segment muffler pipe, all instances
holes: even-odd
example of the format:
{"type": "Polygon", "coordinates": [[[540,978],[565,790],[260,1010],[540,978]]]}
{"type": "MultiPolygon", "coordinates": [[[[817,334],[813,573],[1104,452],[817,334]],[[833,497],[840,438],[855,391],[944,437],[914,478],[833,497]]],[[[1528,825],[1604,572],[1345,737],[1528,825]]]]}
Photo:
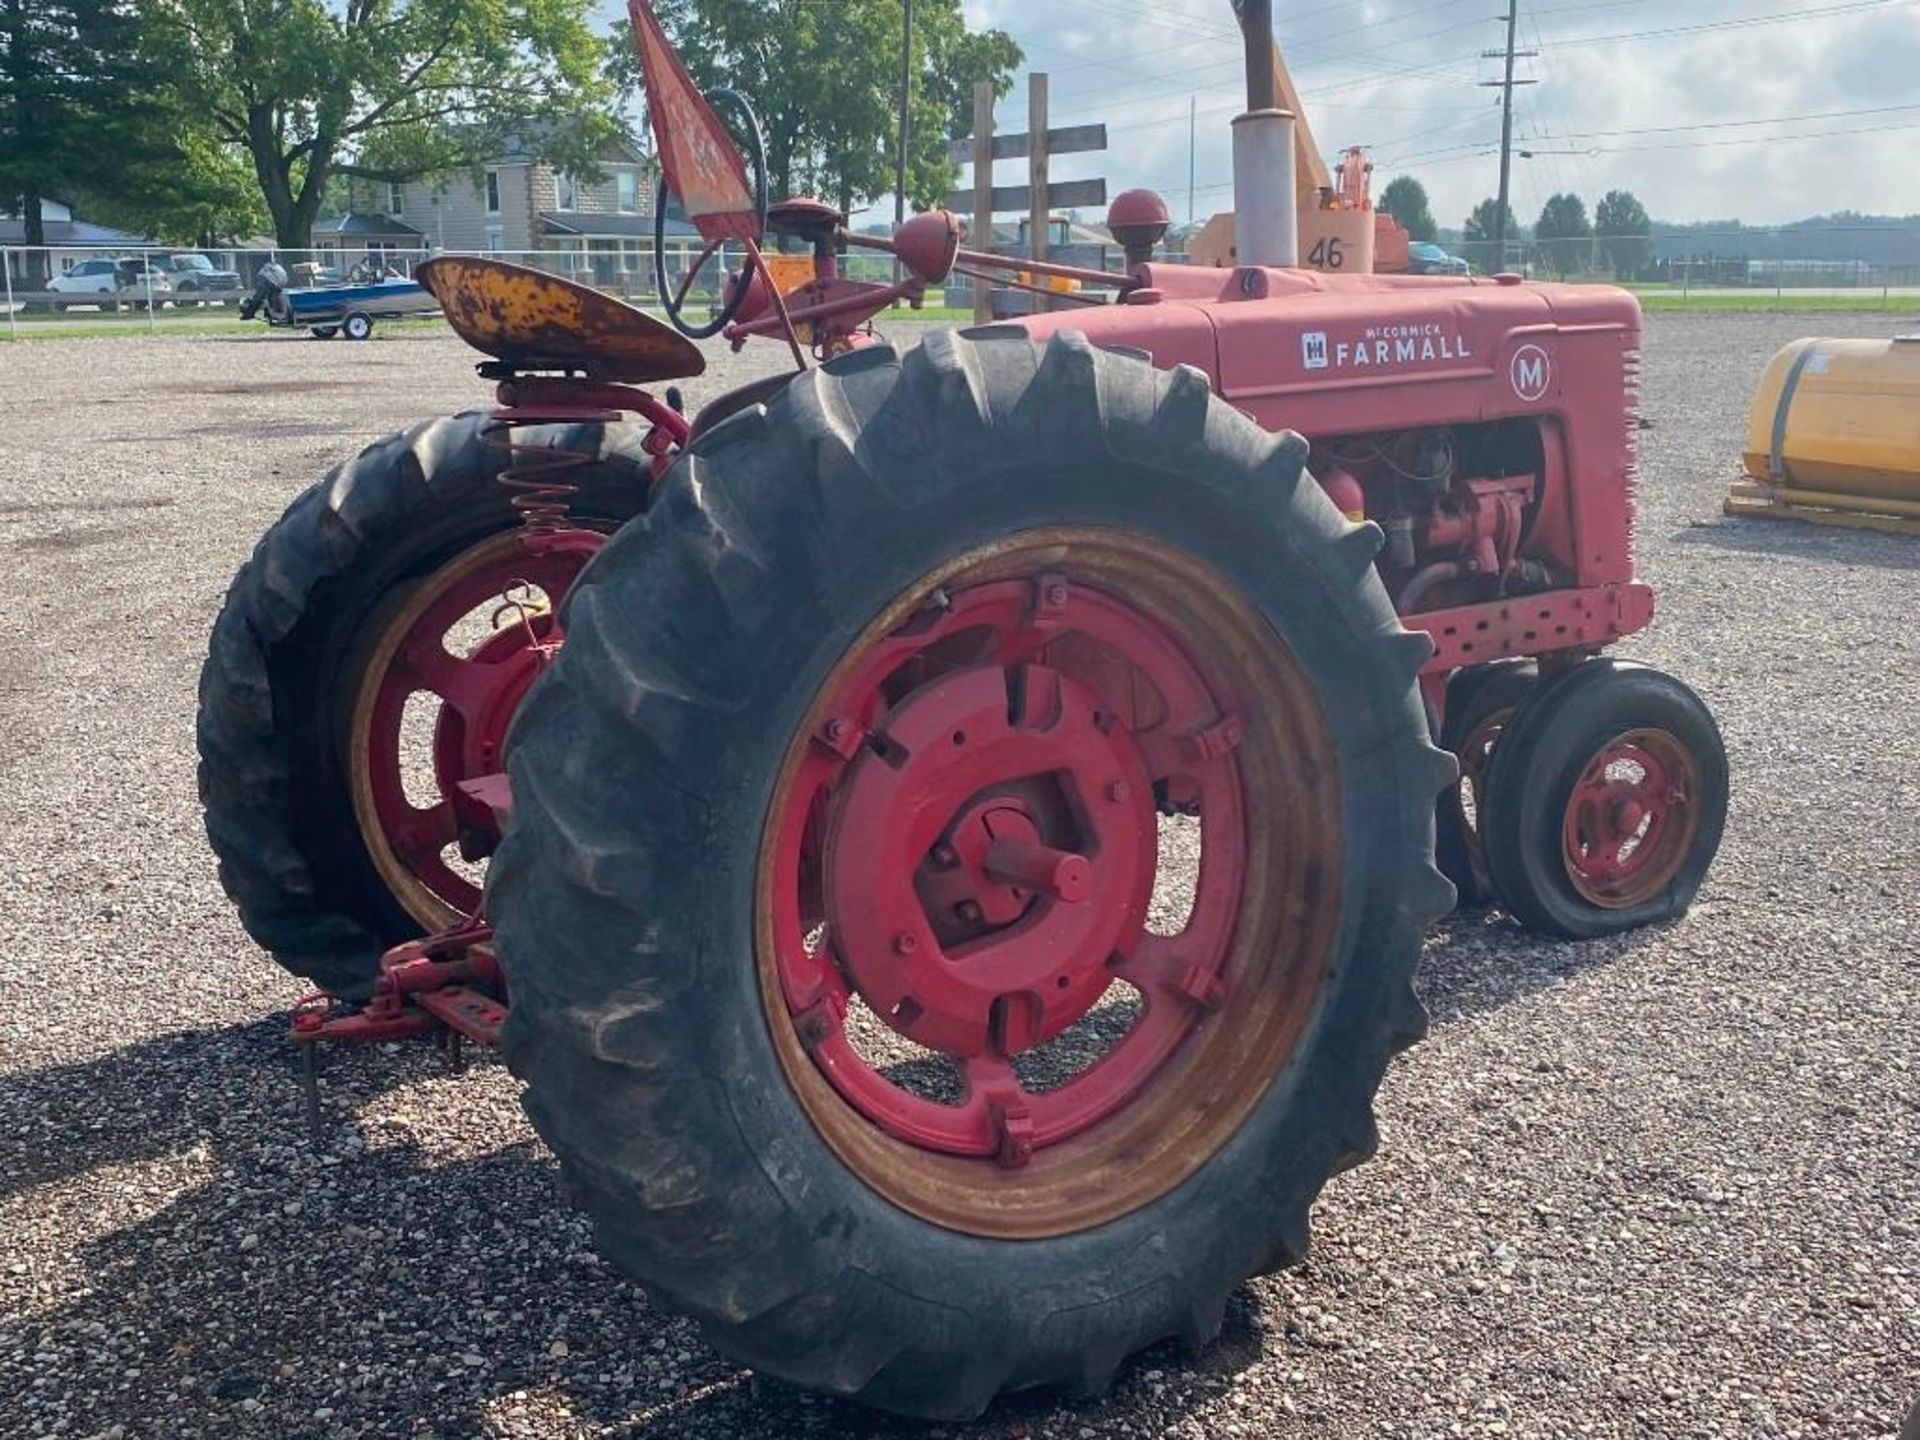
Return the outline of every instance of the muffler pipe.
{"type": "Polygon", "coordinates": [[[1241,265],[1294,266],[1298,264],[1298,226],[1293,113],[1279,106],[1272,62],[1272,0],[1247,0],[1240,7],[1245,52],[1248,110],[1233,121],[1236,258],[1241,265]]]}

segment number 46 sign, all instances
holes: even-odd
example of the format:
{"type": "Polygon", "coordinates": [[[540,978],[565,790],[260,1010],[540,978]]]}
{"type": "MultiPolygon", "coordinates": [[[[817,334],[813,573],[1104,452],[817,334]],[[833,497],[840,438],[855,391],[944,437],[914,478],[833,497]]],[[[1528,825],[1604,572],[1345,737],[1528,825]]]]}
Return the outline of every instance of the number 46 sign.
{"type": "Polygon", "coordinates": [[[1303,206],[1299,218],[1299,263],[1306,268],[1334,273],[1370,273],[1373,268],[1375,214],[1371,209],[1330,209],[1303,206]]]}

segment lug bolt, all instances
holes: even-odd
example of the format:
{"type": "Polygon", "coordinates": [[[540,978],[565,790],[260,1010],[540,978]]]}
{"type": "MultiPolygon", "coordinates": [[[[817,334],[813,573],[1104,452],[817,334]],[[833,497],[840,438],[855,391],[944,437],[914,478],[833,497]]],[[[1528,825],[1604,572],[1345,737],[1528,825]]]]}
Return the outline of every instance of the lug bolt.
{"type": "Polygon", "coordinates": [[[1130,797],[1131,791],[1129,786],[1124,780],[1112,782],[1107,788],[1107,798],[1114,803],[1125,803],[1130,797]]]}
{"type": "Polygon", "coordinates": [[[970,900],[961,902],[956,909],[957,916],[964,922],[970,924],[977,924],[983,919],[983,912],[979,904],[970,900]]]}
{"type": "Polygon", "coordinates": [[[951,868],[959,863],[959,858],[952,846],[943,843],[935,847],[932,852],[932,858],[935,864],[943,868],[951,868]]]}
{"type": "Polygon", "coordinates": [[[1062,606],[1066,603],[1068,596],[1067,587],[1063,584],[1055,583],[1046,586],[1045,597],[1046,603],[1052,606],[1062,606]]]}
{"type": "Polygon", "coordinates": [[[917,948],[917,940],[912,933],[903,931],[895,936],[893,942],[893,948],[896,953],[903,956],[913,954],[917,948]]]}

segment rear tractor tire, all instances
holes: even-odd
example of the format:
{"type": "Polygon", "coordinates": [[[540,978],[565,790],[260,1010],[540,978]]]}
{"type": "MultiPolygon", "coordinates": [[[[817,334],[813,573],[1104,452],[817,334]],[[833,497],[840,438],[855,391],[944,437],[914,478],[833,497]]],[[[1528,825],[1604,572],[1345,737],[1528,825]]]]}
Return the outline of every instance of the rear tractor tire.
{"type": "MultiPolygon", "coordinates": [[[[539,649],[553,625],[547,606],[570,584],[584,556],[528,554],[498,474],[502,452],[482,436],[486,417],[471,414],[425,424],[375,443],[302,495],[262,540],[231,586],[213,632],[199,690],[199,790],[222,881],[248,932],[287,969],[349,999],[365,996],[385,948],[442,926],[476,905],[481,891],[471,861],[491,849],[491,814],[457,790],[458,782],[500,770],[498,750],[513,708],[539,669],[539,649]]],[[[610,531],[641,507],[649,485],[644,455],[619,452],[623,431],[584,426],[520,431],[521,438],[601,457],[570,474],[582,487],[573,507],[582,524],[610,531]]]]}
{"type": "Polygon", "coordinates": [[[1482,829],[1488,795],[1487,778],[1495,748],[1517,710],[1538,686],[1538,670],[1532,661],[1505,661],[1461,671],[1449,681],[1441,747],[1456,757],[1460,779],[1441,795],[1436,824],[1436,862],[1455,888],[1461,909],[1490,903],[1496,897],[1484,856],[1482,829]]]}
{"type": "Polygon", "coordinates": [[[1502,904],[1522,925],[1573,940],[1607,935],[1683,915],[1698,891],[1722,838],[1728,803],[1728,761],[1720,731],[1704,703],[1685,684],[1655,669],[1609,658],[1596,658],[1544,681],[1506,727],[1492,756],[1482,832],[1487,866],[1502,904]]]}
{"type": "Polygon", "coordinates": [[[1097,1395],[1129,1353],[1169,1337],[1211,1340],[1233,1288],[1304,1253],[1310,1205],[1330,1176],[1376,1148],[1371,1102],[1390,1056],[1424,1032],[1411,981],[1423,931],[1453,900],[1431,863],[1434,798],[1454,767],[1430,742],[1415,677],[1430,645],[1400,628],[1372,566],[1381,532],[1346,522],[1304,470],[1305,441],[1260,430],[1211,394],[1204,376],[1087,345],[990,330],[850,353],[719,424],[692,445],[647,516],[611,541],[566,600],[567,648],[518,715],[508,749],[517,815],[488,879],[488,904],[514,997],[504,1041],[529,1109],[613,1260],[739,1360],[789,1380],[921,1417],[972,1417],[1003,1392],[1044,1384],[1097,1395]]]}

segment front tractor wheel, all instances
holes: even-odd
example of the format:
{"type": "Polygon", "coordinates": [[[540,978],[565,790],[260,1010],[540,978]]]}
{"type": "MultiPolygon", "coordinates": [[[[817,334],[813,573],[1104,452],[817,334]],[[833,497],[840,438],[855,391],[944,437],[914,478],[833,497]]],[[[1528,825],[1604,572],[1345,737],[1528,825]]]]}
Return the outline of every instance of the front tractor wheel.
{"type": "Polygon", "coordinates": [[[1460,778],[1440,796],[1436,828],[1436,857],[1440,869],[1455,886],[1458,906],[1462,909],[1491,902],[1496,896],[1485,859],[1483,835],[1488,797],[1488,776],[1495,748],[1515,713],[1538,685],[1538,669],[1532,660],[1498,662],[1461,671],[1449,681],[1441,747],[1455,756],[1460,778]]]}
{"type": "MultiPolygon", "coordinates": [[[[200,681],[200,791],[223,882],[250,934],[286,968],[346,997],[366,994],[383,950],[473,911],[480,898],[481,864],[499,837],[490,807],[462,786],[499,771],[507,723],[558,639],[550,612],[586,562],[585,553],[530,553],[507,493],[496,481],[503,453],[484,438],[485,417],[468,414],[378,441],[300,497],[261,542],[231,585],[200,681]]],[[[601,458],[578,470],[580,523],[609,532],[644,502],[648,472],[607,448],[614,434],[584,426],[522,432],[528,443],[558,446],[601,458]]]]}
{"type": "Polygon", "coordinates": [[[617,1263],[704,1324],[718,1347],[772,1374],[919,1416],[970,1417],[1003,1391],[1050,1382],[1097,1393],[1127,1354],[1169,1336],[1210,1339],[1232,1288],[1303,1253],[1309,1206],[1330,1174],[1373,1150],[1371,1099],[1389,1056],[1423,1029],[1410,981],[1422,930],[1452,899],[1431,863],[1433,797],[1453,767],[1428,741],[1414,676],[1428,646],[1400,629],[1371,566],[1380,532],[1345,523],[1303,470],[1304,442],[1261,432],[1214,398],[1203,379],[1057,337],[1044,350],[1011,332],[845,356],[701,437],[646,520],[615,538],[566,601],[567,650],[526,702],[509,743],[517,818],[489,877],[487,898],[515,995],[505,1041],[533,1114],[617,1263]]]}
{"type": "Polygon", "coordinates": [[[1595,938],[1682,915],[1690,906],[1718,849],[1728,807],[1728,760],[1720,732],[1703,702],[1679,680],[1645,666],[1602,658],[1585,661],[1543,683],[1513,717],[1492,754],[1482,835],[1487,864],[1502,904],[1528,928],[1574,939],[1595,938]]]}

